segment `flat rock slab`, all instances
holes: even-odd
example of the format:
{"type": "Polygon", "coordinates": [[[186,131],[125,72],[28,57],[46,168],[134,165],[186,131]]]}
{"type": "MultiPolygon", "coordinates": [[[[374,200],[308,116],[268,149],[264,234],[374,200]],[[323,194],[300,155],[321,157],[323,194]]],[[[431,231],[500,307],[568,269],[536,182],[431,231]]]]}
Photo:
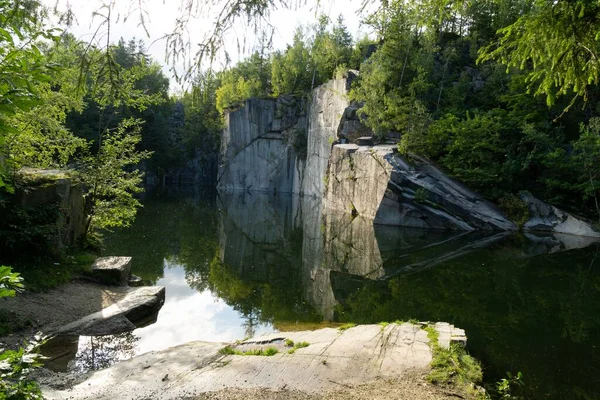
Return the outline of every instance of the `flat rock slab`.
{"type": "Polygon", "coordinates": [[[97,259],[91,267],[92,275],[98,282],[108,285],[115,285],[126,286],[128,283],[131,270],[131,257],[113,257],[102,257],[97,259]]]}
{"type": "Polygon", "coordinates": [[[263,348],[274,345],[278,347],[288,339],[298,342],[308,342],[309,346],[295,350],[292,355],[284,350],[272,356],[224,355],[219,352],[226,344],[220,343],[195,342],[158,352],[152,352],[118,364],[110,368],[93,373],[84,381],[67,390],[53,390],[47,386],[42,389],[46,399],[144,399],[149,398],[172,399],[187,398],[225,389],[249,389],[262,388],[272,390],[283,389],[313,394],[369,382],[381,378],[399,378],[403,375],[427,368],[432,358],[426,331],[413,324],[406,323],[401,325],[391,324],[384,327],[377,325],[362,325],[342,331],[330,328],[312,331],[278,333],[243,342],[240,348],[263,348]]]}
{"type": "Polygon", "coordinates": [[[127,294],[123,299],[112,305],[98,312],[89,315],[66,325],[51,334],[58,335],[77,335],[92,336],[121,333],[135,329],[135,323],[144,319],[158,312],[164,303],[165,295],[165,287],[153,286],[151,287],[141,287],[134,290],[127,294]]]}

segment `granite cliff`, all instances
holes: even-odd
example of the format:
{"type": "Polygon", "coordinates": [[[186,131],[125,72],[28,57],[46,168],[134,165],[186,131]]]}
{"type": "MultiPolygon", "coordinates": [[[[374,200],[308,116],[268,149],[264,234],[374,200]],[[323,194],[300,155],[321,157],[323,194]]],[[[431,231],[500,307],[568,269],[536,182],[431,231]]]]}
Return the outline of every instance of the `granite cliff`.
{"type": "MultiPolygon", "coordinates": [[[[518,225],[506,216],[501,209],[461,183],[451,178],[429,161],[414,155],[407,156],[398,154],[396,143],[400,135],[390,134],[376,145],[371,132],[360,121],[360,105],[349,101],[348,92],[356,73],[350,70],[345,78],[332,80],[314,90],[309,100],[286,95],[276,99],[249,99],[242,108],[229,112],[226,116],[226,127],[222,136],[218,181],[218,188],[227,191],[261,191],[275,193],[293,193],[321,199],[320,212],[340,212],[365,218],[376,224],[443,230],[472,231],[517,231],[518,225]]],[[[530,218],[522,225],[523,231],[565,234],[600,238],[600,232],[588,222],[544,203],[528,194],[521,194],[522,200],[529,210],[530,218]]]]}

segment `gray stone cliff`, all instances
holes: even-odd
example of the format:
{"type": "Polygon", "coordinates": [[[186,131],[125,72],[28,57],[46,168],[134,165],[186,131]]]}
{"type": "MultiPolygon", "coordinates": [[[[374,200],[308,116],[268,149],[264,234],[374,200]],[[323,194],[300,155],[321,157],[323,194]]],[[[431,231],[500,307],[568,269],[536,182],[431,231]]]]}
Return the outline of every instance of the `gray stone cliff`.
{"type": "Polygon", "coordinates": [[[276,100],[254,98],[247,101],[245,106],[226,115],[226,128],[223,132],[221,146],[221,156],[218,175],[218,188],[226,190],[244,190],[278,192],[298,192],[302,182],[304,166],[302,154],[306,140],[306,119],[303,101],[292,97],[283,97],[276,100]]]}
{"type": "MultiPolygon", "coordinates": [[[[517,226],[500,209],[477,193],[449,177],[430,162],[415,156],[405,157],[398,154],[394,142],[399,136],[387,136],[393,143],[375,146],[370,130],[360,122],[360,105],[351,102],[347,96],[356,73],[349,71],[347,77],[333,80],[315,89],[308,105],[298,97],[286,96],[276,99],[249,99],[245,106],[226,115],[226,128],[222,136],[218,183],[218,189],[300,194],[322,199],[319,212],[341,212],[363,217],[377,224],[441,230],[474,231],[517,231],[517,226]]],[[[523,225],[523,230],[593,237],[600,237],[600,233],[588,223],[531,197],[522,199],[528,206],[532,217],[523,225]]]]}

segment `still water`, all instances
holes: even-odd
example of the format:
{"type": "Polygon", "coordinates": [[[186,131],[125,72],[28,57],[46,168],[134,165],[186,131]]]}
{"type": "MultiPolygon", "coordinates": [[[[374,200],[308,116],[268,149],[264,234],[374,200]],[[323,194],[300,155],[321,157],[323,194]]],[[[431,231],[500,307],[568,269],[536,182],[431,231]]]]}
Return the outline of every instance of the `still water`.
{"type": "Polygon", "coordinates": [[[102,368],[135,355],[197,340],[224,342],[273,331],[312,328],[340,322],[373,323],[398,320],[447,321],[467,331],[469,351],[482,362],[488,382],[504,377],[507,372],[522,372],[532,399],[600,399],[600,246],[589,239],[565,236],[511,235],[492,233],[448,233],[377,226],[366,220],[345,215],[325,215],[315,199],[257,193],[224,194],[199,190],[187,194],[165,192],[148,195],[133,227],[105,235],[106,255],[133,256],[133,272],[148,284],[166,286],[166,301],[156,320],[127,334],[93,338],[85,337],[71,339],[78,351],[64,368],[81,371],[102,368]]]}

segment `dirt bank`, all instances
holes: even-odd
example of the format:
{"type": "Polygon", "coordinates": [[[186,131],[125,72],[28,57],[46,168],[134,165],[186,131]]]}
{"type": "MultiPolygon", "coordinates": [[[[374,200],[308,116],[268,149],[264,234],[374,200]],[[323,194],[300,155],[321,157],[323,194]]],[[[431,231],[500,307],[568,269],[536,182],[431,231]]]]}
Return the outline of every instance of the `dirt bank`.
{"type": "Polygon", "coordinates": [[[311,395],[299,391],[281,390],[274,391],[261,389],[239,390],[225,390],[209,393],[196,397],[183,398],[191,400],[342,400],[362,400],[366,399],[373,400],[435,400],[458,399],[472,399],[471,395],[457,391],[456,389],[433,385],[426,381],[428,370],[424,369],[405,374],[400,379],[390,380],[379,379],[372,382],[359,385],[343,385],[322,395],[311,395]]]}

